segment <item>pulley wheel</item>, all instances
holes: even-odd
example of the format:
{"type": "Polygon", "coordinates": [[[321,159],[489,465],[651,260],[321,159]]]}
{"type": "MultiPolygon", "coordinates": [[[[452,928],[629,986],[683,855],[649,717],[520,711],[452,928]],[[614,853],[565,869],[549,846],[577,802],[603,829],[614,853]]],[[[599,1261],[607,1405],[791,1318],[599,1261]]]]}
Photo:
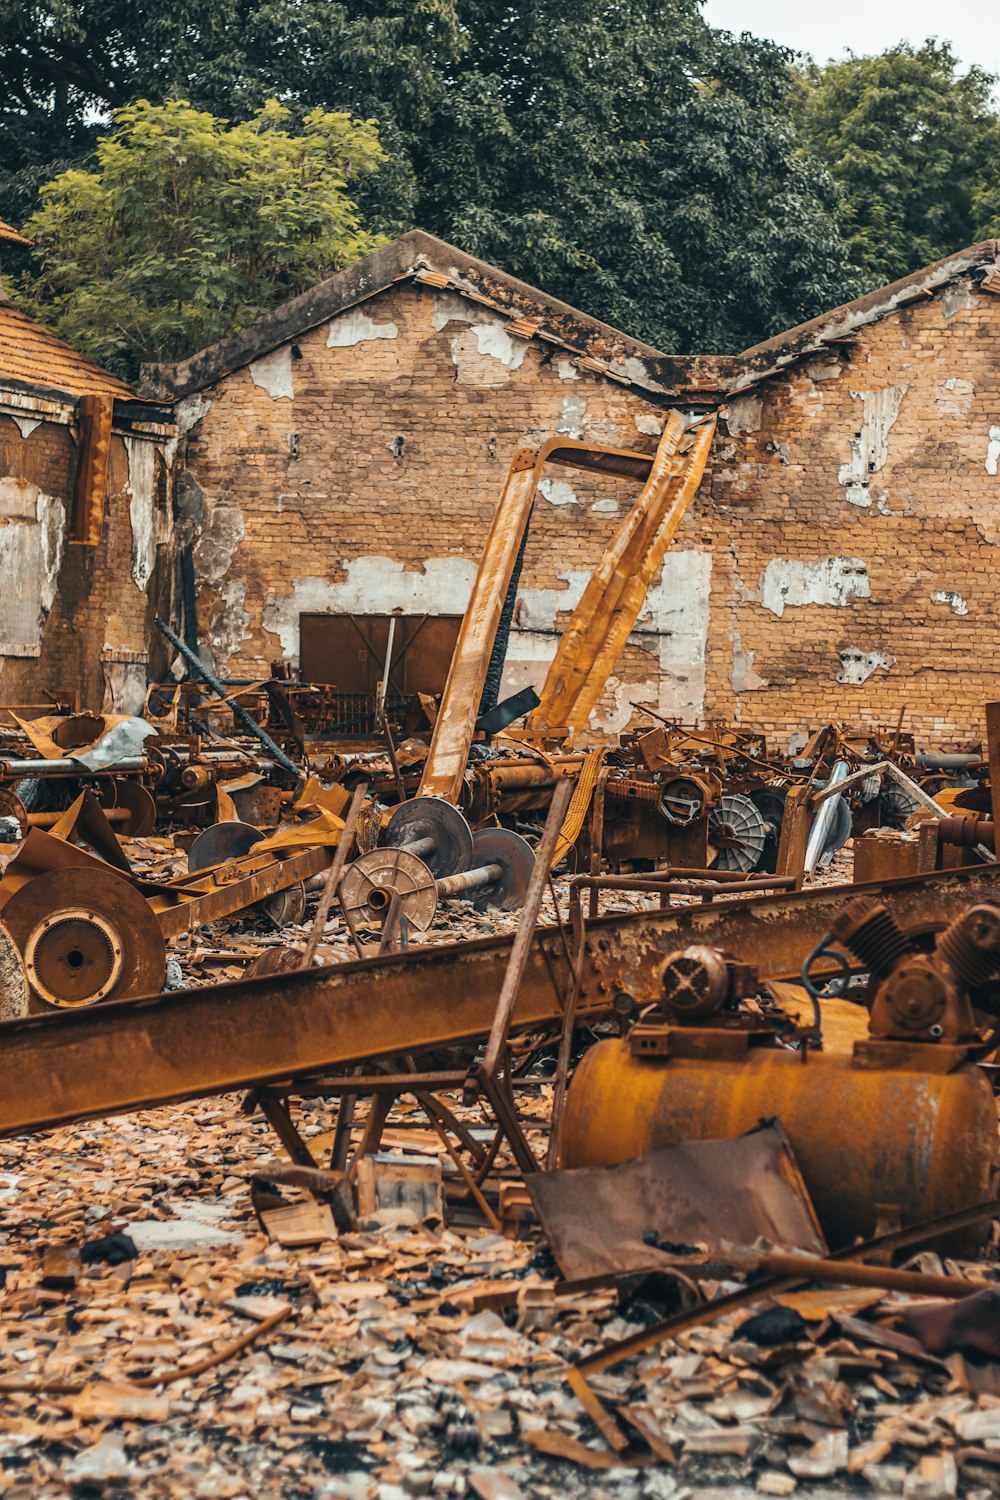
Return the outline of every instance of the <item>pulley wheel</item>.
{"type": "Polygon", "coordinates": [[[502,872],[499,880],[481,888],[470,891],[467,897],[477,910],[496,908],[507,910],[518,909],[523,905],[535,864],[535,854],[530,844],[518,834],[503,828],[488,828],[476,832],[473,836],[472,867],[477,868],[488,864],[499,865],[502,872]]]}
{"type": "Polygon", "coordinates": [[[247,854],[254,845],[266,837],[259,829],[240,821],[225,821],[213,825],[202,831],[193,841],[188,851],[188,872],[193,873],[218,865],[247,854]]]}
{"type": "Polygon", "coordinates": [[[26,837],[29,828],[27,808],[15,791],[8,787],[0,787],[0,819],[9,819],[18,825],[20,839],[26,837]]]}
{"type": "Polygon", "coordinates": [[[121,875],[87,866],[49,870],[18,888],[3,908],[3,923],[22,956],[34,998],[44,1007],[77,1008],[105,1000],[160,993],[166,972],[166,948],[158,922],[143,897],[121,875]]]}
{"type": "Polygon", "coordinates": [[[439,797],[420,797],[401,804],[394,811],[380,837],[381,846],[405,847],[425,838],[434,839],[435,849],[420,852],[419,856],[436,878],[443,878],[469,869],[473,861],[473,838],[465,818],[454,806],[439,797]]]}
{"type": "Polygon", "coordinates": [[[255,910],[263,911],[279,927],[300,923],[305,915],[306,905],[306,892],[303,882],[299,882],[274,893],[256,905],[255,910]]]}
{"type": "Polygon", "coordinates": [[[128,819],[113,824],[115,832],[123,837],[140,838],[153,833],[156,821],[156,804],[154,798],[144,785],[137,781],[120,780],[116,784],[115,808],[128,810],[128,819]]]}
{"type": "Polygon", "coordinates": [[[748,873],[758,868],[766,842],[766,830],[763,816],[750,798],[742,794],[723,794],[719,804],[709,813],[709,841],[718,851],[710,868],[748,873]]]}
{"type": "Polygon", "coordinates": [[[339,888],[340,900],[352,918],[366,927],[381,923],[387,914],[393,893],[397,893],[402,901],[402,912],[415,930],[426,931],[436,914],[438,897],[435,879],[426,862],[404,848],[388,847],[375,849],[360,856],[346,869],[339,888]]]}
{"type": "Polygon", "coordinates": [[[883,825],[900,830],[904,827],[908,818],[915,812],[919,810],[922,805],[912,792],[895,780],[887,776],[881,792],[880,809],[883,825]]]}

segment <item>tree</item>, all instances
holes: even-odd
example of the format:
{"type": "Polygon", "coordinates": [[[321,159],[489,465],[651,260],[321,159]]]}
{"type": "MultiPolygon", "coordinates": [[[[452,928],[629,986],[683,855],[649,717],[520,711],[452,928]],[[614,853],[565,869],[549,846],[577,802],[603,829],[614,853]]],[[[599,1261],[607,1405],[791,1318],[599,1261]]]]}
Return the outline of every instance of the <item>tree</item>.
{"type": "Polygon", "coordinates": [[[843,219],[854,259],[863,267],[870,285],[892,281],[996,231],[999,202],[995,195],[1000,169],[1000,122],[990,99],[995,79],[976,65],[962,75],[949,45],[930,40],[917,49],[903,43],[876,57],[855,57],[804,71],[795,99],[795,114],[803,139],[816,156],[825,163],[841,189],[843,219]]]}
{"type": "Polygon", "coordinates": [[[377,122],[387,160],[354,189],[364,220],[387,235],[419,225],[668,351],[734,351],[851,296],[857,288],[838,223],[836,190],[824,168],[802,151],[790,117],[791,55],[769,43],[711,30],[695,0],[371,0],[181,0],[165,15],[140,0],[0,0],[0,64],[14,73],[13,103],[0,104],[0,142],[33,112],[42,146],[60,163],[85,148],[94,114],[142,95],[157,103],[180,89],[194,106],[242,120],[275,94],[300,118],[311,109],[335,107],[377,122]]]}
{"type": "Polygon", "coordinates": [[[374,125],[338,112],[308,111],[298,132],[289,131],[290,110],[273,101],[236,126],[178,100],[157,106],[141,101],[115,111],[112,130],[98,141],[96,171],[71,168],[42,189],[42,206],[25,225],[40,260],[39,274],[20,280],[17,298],[81,350],[126,375],[135,375],[139,362],[179,359],[233,331],[374,248],[381,240],[363,228],[347,186],[377,167],[383,156],[374,125]]]}

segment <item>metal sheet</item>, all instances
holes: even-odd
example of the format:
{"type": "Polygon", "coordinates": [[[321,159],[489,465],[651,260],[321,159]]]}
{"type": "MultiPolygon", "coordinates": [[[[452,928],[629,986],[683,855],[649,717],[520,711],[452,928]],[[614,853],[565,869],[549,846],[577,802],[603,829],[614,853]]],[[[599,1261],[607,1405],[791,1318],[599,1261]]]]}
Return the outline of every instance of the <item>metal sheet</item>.
{"type": "Polygon", "coordinates": [[[784,1131],[772,1124],[736,1139],[698,1141],[657,1149],[619,1166],[529,1174],[525,1183],[563,1275],[569,1280],[657,1268],[674,1260],[679,1252],[663,1246],[703,1246],[716,1251],[724,1245],[750,1246],[761,1242],[825,1255],[827,1249],[814,1211],[784,1131]]]}

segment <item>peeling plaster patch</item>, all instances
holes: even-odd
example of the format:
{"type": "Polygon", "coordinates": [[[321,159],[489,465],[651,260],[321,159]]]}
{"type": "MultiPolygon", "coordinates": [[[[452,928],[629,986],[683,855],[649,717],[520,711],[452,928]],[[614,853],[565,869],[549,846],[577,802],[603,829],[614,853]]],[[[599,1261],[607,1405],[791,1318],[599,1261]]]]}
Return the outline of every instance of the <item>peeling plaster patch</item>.
{"type": "Polygon", "coordinates": [[[950,607],[957,616],[965,616],[968,612],[968,605],[964,598],[956,591],[940,590],[932,593],[931,598],[932,602],[944,604],[950,607]]]}
{"type": "Polygon", "coordinates": [[[635,418],[635,424],[638,432],[648,436],[661,437],[663,430],[663,422],[655,416],[644,414],[635,418]]]}
{"type": "Polygon", "coordinates": [[[480,314],[479,308],[473,308],[468,301],[452,292],[446,292],[435,295],[432,316],[432,325],[435,331],[441,332],[450,321],[472,323],[480,314]]]}
{"type": "Polygon", "coordinates": [[[174,408],[174,419],[179,429],[181,435],[186,434],[208,413],[213,403],[199,392],[195,392],[179,401],[174,408]]]}
{"type": "Polygon", "coordinates": [[[798,559],[772,559],[761,577],[761,605],[780,618],[786,607],[798,607],[811,604],[837,606],[846,606],[851,599],[870,598],[870,588],[866,562],[857,558],[830,557],[808,564],[798,559]]]}
{"type": "Polygon", "coordinates": [[[727,403],[722,414],[728,432],[732,435],[759,431],[761,426],[763,405],[762,397],[756,395],[746,395],[736,398],[727,403]]]}
{"type": "Polygon", "coordinates": [[[587,399],[581,396],[569,396],[563,399],[560,417],[556,429],[557,433],[561,433],[580,441],[584,436],[583,421],[587,408],[587,399]]]}
{"type": "Polygon", "coordinates": [[[964,378],[952,377],[943,383],[935,400],[936,407],[941,414],[963,418],[967,417],[975,392],[974,383],[964,378]]]}
{"type": "Polygon", "coordinates": [[[525,632],[556,632],[556,614],[573,610],[580,601],[591,576],[590,569],[559,569],[556,574],[567,586],[561,589],[521,589],[515,617],[518,630],[525,632]]]}
{"type": "Polygon", "coordinates": [[[734,693],[739,694],[745,691],[752,691],[767,687],[770,683],[754,670],[754,652],[744,647],[739,632],[735,632],[733,640],[733,655],[731,677],[731,685],[734,693]]]}
{"type": "Polygon", "coordinates": [[[986,473],[996,476],[998,470],[998,460],[1000,460],[1000,426],[994,425],[989,428],[989,439],[985,464],[986,473]]]}
{"type": "Polygon", "coordinates": [[[299,650],[299,615],[305,612],[336,613],[389,613],[396,609],[409,614],[464,614],[478,566],[474,560],[460,557],[426,558],[422,570],[405,569],[400,561],[375,554],[342,562],[348,577],[332,584],[328,579],[310,576],[295,580],[291,594],[268,593],[261,620],[264,629],[278,636],[285,658],[296,658],[299,650]]]}
{"type": "Polygon", "coordinates": [[[244,523],[242,513],[234,506],[215,505],[211,509],[193,551],[196,575],[200,583],[216,586],[229,571],[237,549],[244,536],[244,523]]]}
{"type": "Polygon", "coordinates": [[[240,645],[249,637],[251,621],[245,607],[246,583],[228,578],[218,591],[224,608],[211,620],[211,637],[216,661],[224,663],[239,650],[240,645]]]}
{"type": "Polygon", "coordinates": [[[646,389],[661,394],[667,394],[666,388],[651,377],[644,361],[635,356],[629,356],[623,359],[612,360],[608,367],[613,374],[626,378],[631,382],[642,386],[646,389]]]}
{"type": "Polygon", "coordinates": [[[554,631],[531,631],[515,629],[511,631],[503,672],[500,695],[500,701],[530,685],[541,691],[560,638],[554,631]]]}
{"type": "Polygon", "coordinates": [[[872,504],[869,489],[871,475],[884,467],[888,457],[888,434],[898,418],[901,402],[910,386],[903,384],[874,391],[850,391],[851,398],[862,402],[863,415],[859,434],[850,440],[851,459],[839,468],[838,482],[844,486],[848,502],[867,509],[872,504]]]}
{"type": "Polygon", "coordinates": [[[144,593],[156,563],[157,535],[156,492],[156,449],[152,443],[127,437],[124,441],[128,458],[129,480],[129,509],[132,537],[131,574],[133,582],[144,593]]]}
{"type": "Polygon", "coordinates": [[[105,693],[102,711],[135,715],[140,714],[144,705],[147,681],[147,665],[143,662],[124,662],[111,660],[102,662],[105,684],[105,693]]]}
{"type": "Polygon", "coordinates": [[[41,423],[42,418],[30,418],[19,416],[15,414],[13,418],[21,433],[22,439],[27,439],[30,435],[41,423]]]}
{"type": "Polygon", "coordinates": [[[273,400],[294,398],[291,346],[284,346],[251,363],[248,368],[251,379],[259,387],[267,391],[273,400]]]}
{"type": "Polygon", "coordinates": [[[398,328],[394,322],[376,323],[360,308],[354,308],[330,322],[326,344],[330,348],[340,348],[351,347],[363,342],[380,339],[395,339],[398,335],[398,328]]]}
{"type": "Polygon", "coordinates": [[[612,499],[602,499],[592,504],[590,508],[592,512],[600,514],[609,514],[616,515],[620,513],[619,503],[612,499]]]}
{"type": "Polygon", "coordinates": [[[575,491],[569,483],[560,480],[542,479],[538,485],[538,492],[553,506],[579,504],[579,500],[575,491]]]}
{"type": "Polygon", "coordinates": [[[571,361],[567,359],[560,359],[556,361],[556,372],[559,379],[564,380],[576,381],[581,379],[581,374],[576,365],[571,361]]]}
{"type": "Polygon", "coordinates": [[[521,367],[529,345],[521,340],[514,342],[499,319],[479,323],[456,335],[450,341],[453,362],[456,367],[456,378],[460,384],[482,388],[496,388],[508,383],[511,372],[521,367]]]}
{"type": "Polygon", "coordinates": [[[703,716],[712,556],[708,551],[686,550],[668,552],[658,580],[650,588],[630,641],[654,652],[658,660],[658,674],[648,684],[621,683],[614,689],[621,726],[608,732],[619,732],[627,723],[635,702],[652,702],[659,712],[668,717],[680,717],[688,722],[703,716]]]}
{"type": "Polygon", "coordinates": [[[806,364],[805,369],[807,374],[813,381],[818,382],[839,378],[842,372],[842,367],[839,360],[827,360],[815,359],[806,364]]]}
{"type": "Polygon", "coordinates": [[[895,657],[877,652],[865,653],[857,646],[847,646],[839,649],[841,672],[835,677],[838,683],[846,685],[860,685],[867,681],[876,670],[888,671],[896,661],[895,657]]]}
{"type": "Polygon", "coordinates": [[[63,502],[41,492],[38,487],[20,479],[0,479],[0,577],[8,584],[0,590],[0,655],[37,656],[40,650],[42,628],[54,602],[64,547],[66,512],[63,502]]]}
{"type": "Polygon", "coordinates": [[[946,288],[942,296],[942,311],[945,318],[951,318],[960,310],[969,310],[977,306],[977,299],[967,284],[959,282],[950,285],[946,288]]]}

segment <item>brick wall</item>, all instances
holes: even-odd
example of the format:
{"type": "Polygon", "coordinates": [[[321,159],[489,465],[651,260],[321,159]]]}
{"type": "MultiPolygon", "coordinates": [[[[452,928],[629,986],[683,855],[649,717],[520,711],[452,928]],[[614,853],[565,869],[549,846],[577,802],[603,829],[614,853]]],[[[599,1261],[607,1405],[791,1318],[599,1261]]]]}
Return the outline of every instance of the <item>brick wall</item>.
{"type": "Polygon", "coordinates": [[[936,746],[983,733],[983,703],[1000,695],[994,669],[1000,550],[1000,365],[1000,299],[969,282],[953,285],[861,330],[852,344],[826,350],[728,405],[699,510],[711,513],[714,536],[705,711],[780,732],[835,719],[859,727],[894,726],[902,708],[905,726],[936,746]]]}
{"type": "MultiPolygon", "coordinates": [[[[1000,385],[996,357],[1000,301],[969,283],[951,285],[793,366],[725,406],[710,469],[592,723],[600,732],[617,732],[642,702],[686,719],[727,719],[770,730],[779,740],[834,718],[856,728],[895,725],[899,711],[928,744],[945,745],[981,731],[982,703],[991,696],[1000,483],[1000,385]]],[[[541,342],[512,339],[497,316],[450,292],[401,283],[182,402],[179,412],[190,429],[179,493],[183,521],[194,540],[200,634],[220,671],[241,677],[266,673],[271,660],[298,655],[298,616],[303,611],[460,613],[511,454],[559,429],[650,451],[664,413],[638,391],[595,376],[541,342]]],[[[506,688],[541,681],[568,611],[635,492],[634,486],[554,470],[533,519],[506,688]]]]}
{"type": "Polygon", "coordinates": [[[43,702],[45,690],[69,698],[78,690],[82,707],[134,712],[142,706],[154,613],[168,609],[171,572],[171,495],[163,446],[117,432],[112,438],[102,536],[98,547],[77,546],[67,542],[76,460],[75,438],[67,421],[39,420],[28,413],[18,417],[0,414],[0,556],[5,574],[0,612],[0,702],[43,702]]]}

